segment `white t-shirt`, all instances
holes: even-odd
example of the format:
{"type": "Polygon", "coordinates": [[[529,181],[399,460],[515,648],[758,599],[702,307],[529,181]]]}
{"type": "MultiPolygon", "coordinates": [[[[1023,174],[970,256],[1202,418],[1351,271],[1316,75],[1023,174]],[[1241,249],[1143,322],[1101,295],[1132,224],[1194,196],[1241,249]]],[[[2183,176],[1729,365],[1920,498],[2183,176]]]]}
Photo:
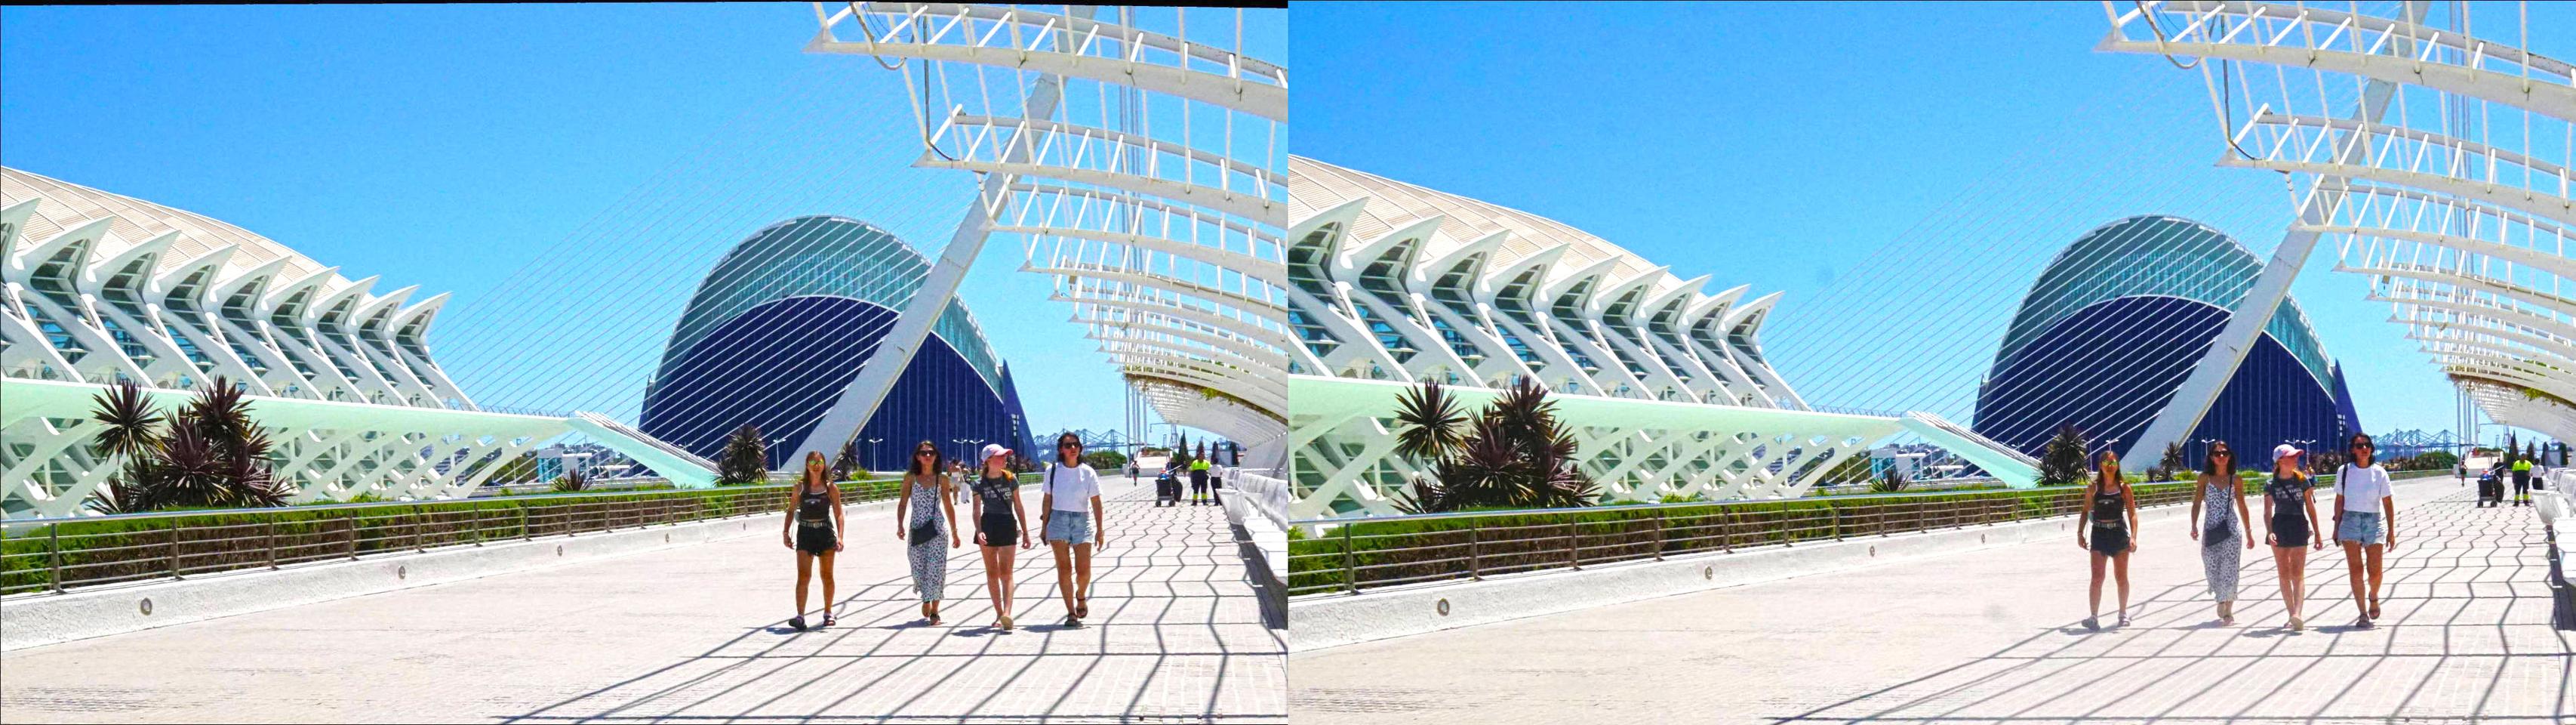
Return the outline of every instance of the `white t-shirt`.
{"type": "Polygon", "coordinates": [[[2345,464],[2340,469],[2336,483],[2336,490],[2343,500],[2344,510],[2356,512],[2381,512],[2381,501],[2393,495],[2390,478],[2384,467],[2374,464],[2366,468],[2345,464]]]}
{"type": "Polygon", "coordinates": [[[1050,467],[1043,482],[1043,490],[1052,497],[1052,509],[1056,511],[1073,512],[1089,512],[1089,501],[1101,493],[1097,473],[1087,464],[1078,464],[1070,467],[1054,465],[1050,467]]]}

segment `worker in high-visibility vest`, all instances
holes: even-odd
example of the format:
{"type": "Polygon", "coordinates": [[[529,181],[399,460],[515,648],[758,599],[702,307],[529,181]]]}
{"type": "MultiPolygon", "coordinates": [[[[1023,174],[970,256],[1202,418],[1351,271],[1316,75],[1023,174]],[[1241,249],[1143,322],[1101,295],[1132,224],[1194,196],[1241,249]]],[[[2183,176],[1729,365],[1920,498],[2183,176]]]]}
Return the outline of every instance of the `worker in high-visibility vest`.
{"type": "Polygon", "coordinates": [[[2511,465],[2512,476],[2515,493],[2514,506],[2530,505],[2529,493],[2533,464],[2528,458],[2517,458],[2511,465]]]}
{"type": "Polygon", "coordinates": [[[1200,505],[1207,502],[1209,477],[1213,465],[1203,456],[1192,460],[1189,466],[1189,473],[1191,484],[1193,505],[1200,505]]]}

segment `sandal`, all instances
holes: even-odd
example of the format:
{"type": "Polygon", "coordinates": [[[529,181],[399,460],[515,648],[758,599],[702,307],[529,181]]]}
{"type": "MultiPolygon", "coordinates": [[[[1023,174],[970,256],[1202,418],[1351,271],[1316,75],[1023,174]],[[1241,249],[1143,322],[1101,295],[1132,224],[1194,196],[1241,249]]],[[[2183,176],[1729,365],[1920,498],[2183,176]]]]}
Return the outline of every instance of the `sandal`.
{"type": "Polygon", "coordinates": [[[998,628],[1003,631],[1010,631],[1014,629],[1014,625],[1012,617],[1008,614],[998,615],[997,622],[998,628]]]}
{"type": "Polygon", "coordinates": [[[1083,597],[1078,601],[1074,611],[1074,616],[1078,618],[1088,617],[1088,604],[1087,597],[1083,597]]]}
{"type": "Polygon", "coordinates": [[[2097,617],[2089,617],[2083,621],[2082,624],[2088,631],[2099,631],[2101,628],[2097,617]]]}
{"type": "Polygon", "coordinates": [[[2358,630],[2368,630],[2375,629],[2375,623],[2368,616],[2364,616],[2357,619],[2352,628],[2358,630]]]}
{"type": "Polygon", "coordinates": [[[2294,616],[2289,618],[2288,623],[2288,629],[2293,632],[2300,632],[2304,631],[2304,621],[2299,617],[2294,616]]]}
{"type": "Polygon", "coordinates": [[[820,627],[829,627],[834,626],[837,622],[836,617],[828,613],[821,619],[820,627]]]}
{"type": "Polygon", "coordinates": [[[807,631],[808,627],[805,618],[801,614],[788,620],[788,625],[795,630],[799,632],[807,631]]]}
{"type": "Polygon", "coordinates": [[[2119,627],[2124,628],[2130,625],[2131,623],[2129,616],[2124,613],[2118,616],[2117,625],[2119,627]]]}
{"type": "Polygon", "coordinates": [[[2378,602],[2373,601],[2368,609],[2368,616],[2374,620],[2382,617],[2381,608],[2378,602]]]}
{"type": "Polygon", "coordinates": [[[1079,629],[1084,626],[1079,616],[1073,616],[1069,615],[1064,622],[1064,627],[1070,629],[1079,629]]]}

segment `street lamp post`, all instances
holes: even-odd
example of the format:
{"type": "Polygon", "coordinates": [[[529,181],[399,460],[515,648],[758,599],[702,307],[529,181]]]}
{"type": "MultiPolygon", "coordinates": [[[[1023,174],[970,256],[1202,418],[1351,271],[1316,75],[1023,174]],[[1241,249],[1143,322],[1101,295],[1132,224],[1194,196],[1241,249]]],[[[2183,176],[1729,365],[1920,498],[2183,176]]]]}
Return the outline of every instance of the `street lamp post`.
{"type": "Polygon", "coordinates": [[[871,471],[878,470],[876,464],[880,461],[875,458],[877,450],[877,445],[886,439],[880,438],[867,438],[863,439],[868,445],[867,465],[871,471]]]}

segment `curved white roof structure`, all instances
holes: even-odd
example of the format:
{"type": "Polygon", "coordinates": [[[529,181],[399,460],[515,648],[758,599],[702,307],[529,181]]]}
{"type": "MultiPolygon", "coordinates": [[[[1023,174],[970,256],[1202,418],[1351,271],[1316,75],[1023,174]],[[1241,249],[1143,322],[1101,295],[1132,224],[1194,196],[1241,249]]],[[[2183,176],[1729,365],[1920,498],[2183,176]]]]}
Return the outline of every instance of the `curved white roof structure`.
{"type": "Polygon", "coordinates": [[[1707,293],[1708,276],[1682,277],[1594,235],[1534,214],[1297,156],[1292,161],[1286,296],[1297,344],[1289,348],[1293,513],[1301,517],[1394,514],[1398,495],[1426,467],[1396,455],[1390,419],[1405,384],[1429,379],[1451,385],[1460,399],[1479,405],[1516,379],[1530,378],[1549,388],[1578,443],[1577,459],[1613,503],[1658,502],[1669,496],[1721,499],[1801,496],[1836,465],[1901,430],[1916,433],[2019,485],[2031,482],[2028,458],[1934,416],[1855,415],[1814,411],[1764,358],[1758,335],[1779,294],[1749,296],[1744,285],[1707,293]]]}
{"type": "Polygon", "coordinates": [[[0,507],[9,517],[73,515],[115,466],[90,454],[89,397],[117,380],[138,382],[158,405],[171,406],[220,376],[254,396],[253,413],[274,432],[280,477],[298,485],[298,499],[463,495],[498,467],[489,465],[565,428],[562,418],[484,412],[433,362],[423,340],[447,294],[415,299],[412,286],[379,292],[374,276],[354,280],[280,243],[205,216],[15,169],[0,170],[0,341],[0,375],[10,398],[0,415],[0,507]]]}

